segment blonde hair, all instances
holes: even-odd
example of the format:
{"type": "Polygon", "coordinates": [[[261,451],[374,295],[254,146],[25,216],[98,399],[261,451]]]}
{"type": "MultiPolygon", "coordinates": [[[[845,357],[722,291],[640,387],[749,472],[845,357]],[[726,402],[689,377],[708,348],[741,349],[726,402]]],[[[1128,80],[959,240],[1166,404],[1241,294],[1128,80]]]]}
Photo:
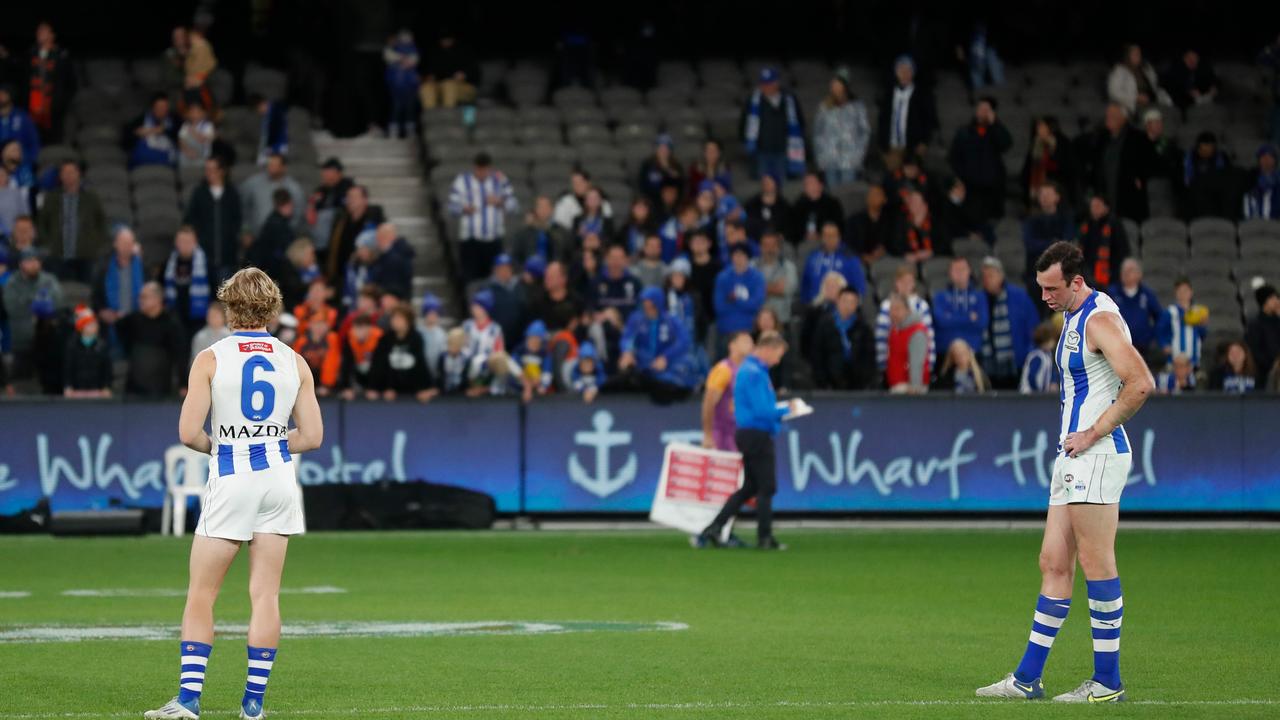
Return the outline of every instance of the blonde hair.
{"type": "Polygon", "coordinates": [[[274,281],[264,272],[258,268],[248,267],[237,272],[220,286],[216,296],[226,307],[228,325],[235,329],[265,327],[283,312],[283,303],[281,291],[274,281]]]}
{"type": "Polygon", "coordinates": [[[957,353],[967,355],[969,363],[969,371],[973,377],[977,392],[987,392],[990,388],[988,380],[982,369],[974,350],[969,344],[962,339],[956,339],[948,347],[940,373],[945,373],[954,368],[958,368],[954,359],[957,353]]]}
{"type": "Polygon", "coordinates": [[[298,266],[302,264],[306,251],[315,247],[310,238],[304,237],[299,237],[290,244],[286,251],[286,257],[293,265],[298,266]]]}

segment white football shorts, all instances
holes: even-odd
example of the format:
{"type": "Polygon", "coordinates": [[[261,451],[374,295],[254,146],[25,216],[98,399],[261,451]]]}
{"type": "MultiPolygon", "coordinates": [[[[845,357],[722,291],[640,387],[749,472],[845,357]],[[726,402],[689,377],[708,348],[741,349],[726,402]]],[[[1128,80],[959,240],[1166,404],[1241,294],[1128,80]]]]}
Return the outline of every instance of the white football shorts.
{"type": "Polygon", "coordinates": [[[1082,503],[1099,504],[1115,504],[1119,502],[1129,476],[1132,463],[1132,453],[1118,454],[1087,454],[1072,458],[1061,454],[1055,460],[1050,489],[1049,505],[1061,505],[1082,503]]]}
{"type": "Polygon", "coordinates": [[[293,462],[260,470],[219,476],[213,471],[217,464],[213,462],[199,521],[194,533],[205,536],[240,541],[251,541],[254,533],[289,535],[305,533],[305,520],[302,501],[301,487],[296,478],[296,456],[293,462]]]}

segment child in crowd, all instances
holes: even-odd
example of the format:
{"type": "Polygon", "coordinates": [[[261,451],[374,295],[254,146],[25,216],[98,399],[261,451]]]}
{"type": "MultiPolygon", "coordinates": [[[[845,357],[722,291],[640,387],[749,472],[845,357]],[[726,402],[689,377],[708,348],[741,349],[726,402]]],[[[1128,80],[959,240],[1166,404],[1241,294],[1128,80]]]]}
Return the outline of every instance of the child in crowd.
{"type": "Polygon", "coordinates": [[[1019,389],[1019,393],[1026,394],[1057,392],[1060,382],[1054,354],[1058,340],[1058,330],[1051,321],[1046,321],[1036,328],[1032,338],[1036,348],[1027,357],[1024,363],[1019,389]]]}
{"type": "Polygon", "coordinates": [[[424,344],[424,351],[429,367],[434,369],[438,367],[439,358],[445,351],[447,343],[447,334],[441,323],[440,314],[442,303],[437,296],[428,292],[423,299],[420,319],[418,325],[418,329],[423,338],[424,344]]]}
{"type": "Polygon", "coordinates": [[[554,375],[552,359],[547,347],[547,329],[542,320],[535,320],[526,330],[523,345],[518,355],[518,363],[520,367],[523,386],[522,397],[525,403],[531,401],[534,395],[544,395],[551,391],[554,375]]]}
{"type": "Polygon", "coordinates": [[[466,331],[461,328],[453,328],[447,335],[446,351],[440,358],[437,372],[435,374],[438,389],[441,395],[458,395],[466,393],[472,376],[472,360],[466,349],[468,340],[466,331]]]}
{"type": "Polygon", "coordinates": [[[317,395],[323,397],[332,393],[338,384],[342,355],[342,347],[337,333],[331,330],[332,320],[320,312],[310,317],[293,348],[306,362],[311,369],[317,395]]]}
{"type": "Polygon", "coordinates": [[[374,322],[370,315],[362,314],[353,317],[346,338],[341,340],[342,353],[341,370],[339,385],[342,389],[342,397],[347,400],[352,400],[360,393],[370,389],[370,373],[374,353],[384,332],[374,322]]]}
{"type": "Polygon", "coordinates": [[[582,396],[584,402],[589,403],[593,402],[605,380],[603,368],[599,362],[594,345],[590,342],[584,342],[579,346],[576,360],[570,366],[568,385],[573,392],[582,396]]]}
{"type": "Polygon", "coordinates": [[[206,325],[193,336],[190,359],[193,361],[198,354],[212,345],[216,342],[229,336],[231,332],[226,323],[225,307],[219,302],[212,302],[206,313],[206,325]]]}

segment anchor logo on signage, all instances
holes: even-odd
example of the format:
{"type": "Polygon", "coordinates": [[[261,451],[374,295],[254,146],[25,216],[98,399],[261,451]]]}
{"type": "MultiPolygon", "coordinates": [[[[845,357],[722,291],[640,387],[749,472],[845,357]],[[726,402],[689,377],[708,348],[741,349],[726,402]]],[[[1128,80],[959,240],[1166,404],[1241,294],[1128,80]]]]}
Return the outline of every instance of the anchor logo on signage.
{"type": "Polygon", "coordinates": [[[593,415],[592,422],[593,430],[575,432],[574,439],[576,444],[595,448],[595,475],[589,474],[579,461],[576,453],[571,454],[568,465],[568,473],[571,481],[596,497],[605,498],[617,492],[635,480],[638,461],[635,453],[630,453],[622,468],[614,475],[611,471],[610,457],[612,448],[631,445],[632,432],[613,431],[614,419],[612,413],[606,410],[600,410],[593,415]]]}

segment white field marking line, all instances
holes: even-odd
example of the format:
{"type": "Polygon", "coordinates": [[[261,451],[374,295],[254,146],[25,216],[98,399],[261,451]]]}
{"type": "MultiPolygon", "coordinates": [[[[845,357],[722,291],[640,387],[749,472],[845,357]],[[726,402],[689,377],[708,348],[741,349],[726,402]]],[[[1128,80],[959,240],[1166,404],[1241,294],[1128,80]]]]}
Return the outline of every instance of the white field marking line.
{"type": "Polygon", "coordinates": [[[0,591],[0,599],[17,599],[26,598],[31,596],[31,592],[27,591],[0,591]]]}
{"type": "MultiPolygon", "coordinates": [[[[519,636],[593,632],[656,632],[688,630],[688,624],[667,621],[649,622],[589,621],[538,622],[530,621],[399,622],[366,621],[362,622],[310,622],[290,623],[283,626],[283,635],[287,637],[329,637],[352,638],[389,637],[519,636]]],[[[69,626],[53,625],[49,626],[0,626],[0,644],[24,644],[54,642],[76,642],[94,640],[179,640],[176,627],[169,625],[131,625],[69,626]]],[[[220,625],[218,631],[225,636],[243,636],[247,634],[247,624],[220,625]]]]}
{"type": "MultiPolygon", "coordinates": [[[[902,707],[943,708],[1013,705],[997,699],[984,700],[891,700],[746,702],[724,701],[704,701],[653,703],[616,703],[526,704],[431,705],[367,708],[272,710],[272,716],[323,716],[356,717],[366,715],[429,715],[450,713],[514,712],[529,713],[575,711],[628,710],[702,710],[803,709],[878,708],[902,707]]],[[[1180,706],[1211,707],[1280,706],[1280,699],[1234,699],[1230,700],[1134,700],[1124,702],[1129,706],[1176,707],[1180,706]]],[[[18,720],[135,718],[138,710],[111,712],[0,713],[0,720],[18,720]]],[[[1039,705],[1053,705],[1048,701],[1039,705]]]]}
{"type": "MultiPolygon", "coordinates": [[[[72,589],[61,591],[61,595],[69,597],[100,597],[105,598],[128,597],[186,597],[187,589],[161,588],[91,588],[89,589],[72,589]]],[[[333,586],[310,586],[297,588],[284,588],[280,589],[280,594],[339,594],[348,593],[346,589],[333,586]]]]}

